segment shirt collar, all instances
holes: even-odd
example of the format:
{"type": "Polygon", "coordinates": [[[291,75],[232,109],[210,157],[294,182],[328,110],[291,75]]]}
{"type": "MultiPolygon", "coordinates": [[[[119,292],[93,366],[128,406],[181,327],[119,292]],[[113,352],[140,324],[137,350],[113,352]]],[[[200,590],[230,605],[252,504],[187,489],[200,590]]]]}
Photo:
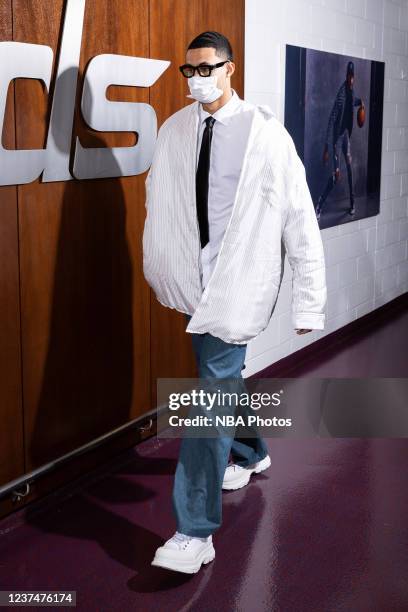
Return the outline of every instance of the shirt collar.
{"type": "Polygon", "coordinates": [[[211,116],[218,121],[224,124],[227,124],[232,116],[237,110],[241,101],[238,95],[234,89],[232,89],[232,96],[229,101],[216,111],[215,113],[211,114],[204,110],[203,105],[199,102],[199,110],[200,126],[207,117],[211,116]]]}

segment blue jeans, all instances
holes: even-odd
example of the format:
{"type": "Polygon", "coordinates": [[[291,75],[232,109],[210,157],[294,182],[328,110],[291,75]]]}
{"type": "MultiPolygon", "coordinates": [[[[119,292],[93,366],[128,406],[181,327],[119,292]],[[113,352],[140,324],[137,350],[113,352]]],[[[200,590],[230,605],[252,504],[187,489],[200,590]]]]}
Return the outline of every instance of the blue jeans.
{"type": "MultiPolygon", "coordinates": [[[[230,452],[234,462],[242,466],[246,466],[261,460],[268,454],[267,445],[258,434],[257,437],[235,439],[231,436],[206,438],[182,438],[179,457],[175,473],[172,500],[178,531],[191,536],[206,537],[220,527],[222,519],[222,483],[230,452]]],[[[225,342],[209,333],[203,334],[191,334],[193,346],[199,372],[199,378],[242,378],[241,371],[244,366],[247,345],[239,345],[225,342]]],[[[186,314],[187,323],[192,316],[186,314]]]]}

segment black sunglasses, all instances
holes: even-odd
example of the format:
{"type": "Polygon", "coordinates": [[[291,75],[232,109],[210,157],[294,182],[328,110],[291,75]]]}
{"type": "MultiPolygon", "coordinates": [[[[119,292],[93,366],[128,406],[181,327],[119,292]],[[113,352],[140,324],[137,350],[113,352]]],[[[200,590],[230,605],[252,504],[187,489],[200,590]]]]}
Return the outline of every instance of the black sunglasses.
{"type": "Polygon", "coordinates": [[[193,66],[189,64],[185,64],[178,67],[183,76],[187,78],[190,78],[194,76],[196,70],[198,71],[199,75],[203,77],[207,77],[211,76],[212,71],[217,68],[222,66],[226,63],[233,60],[226,60],[212,65],[208,64],[204,64],[197,66],[193,66]]]}

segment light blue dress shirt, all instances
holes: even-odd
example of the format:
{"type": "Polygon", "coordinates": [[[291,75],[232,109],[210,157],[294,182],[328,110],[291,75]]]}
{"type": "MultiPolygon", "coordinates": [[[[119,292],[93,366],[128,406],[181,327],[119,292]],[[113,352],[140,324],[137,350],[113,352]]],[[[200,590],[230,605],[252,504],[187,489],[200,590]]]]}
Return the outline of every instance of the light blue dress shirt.
{"type": "Polygon", "coordinates": [[[243,111],[248,109],[233,88],[233,94],[229,101],[225,104],[212,115],[203,109],[202,103],[198,104],[199,126],[197,137],[197,150],[196,167],[197,169],[202,138],[205,127],[205,119],[211,115],[216,120],[213,126],[213,132],[211,145],[209,179],[208,203],[209,241],[201,251],[202,272],[202,284],[204,289],[214,269],[224,234],[231,215],[249,134],[251,119],[250,113],[243,111]]]}

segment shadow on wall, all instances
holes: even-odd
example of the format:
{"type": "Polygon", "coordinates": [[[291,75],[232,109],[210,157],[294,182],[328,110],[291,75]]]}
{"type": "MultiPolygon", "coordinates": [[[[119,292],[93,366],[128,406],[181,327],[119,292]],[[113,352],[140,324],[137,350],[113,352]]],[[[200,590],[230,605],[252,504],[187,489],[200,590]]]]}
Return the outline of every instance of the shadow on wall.
{"type": "MultiPolygon", "coordinates": [[[[126,215],[123,191],[119,181],[114,178],[82,183],[81,189],[76,180],[66,181],[61,211],[59,233],[52,292],[48,351],[43,371],[43,376],[31,438],[28,442],[28,463],[35,468],[128,421],[131,407],[133,366],[132,293],[131,263],[126,238],[126,215]]],[[[54,137],[60,150],[64,147],[59,127],[63,117],[56,117],[54,137]]],[[[102,147],[106,144],[95,133],[89,131],[92,146],[102,147]]],[[[61,76],[63,87],[70,82],[72,77],[67,69],[61,76]]]]}

